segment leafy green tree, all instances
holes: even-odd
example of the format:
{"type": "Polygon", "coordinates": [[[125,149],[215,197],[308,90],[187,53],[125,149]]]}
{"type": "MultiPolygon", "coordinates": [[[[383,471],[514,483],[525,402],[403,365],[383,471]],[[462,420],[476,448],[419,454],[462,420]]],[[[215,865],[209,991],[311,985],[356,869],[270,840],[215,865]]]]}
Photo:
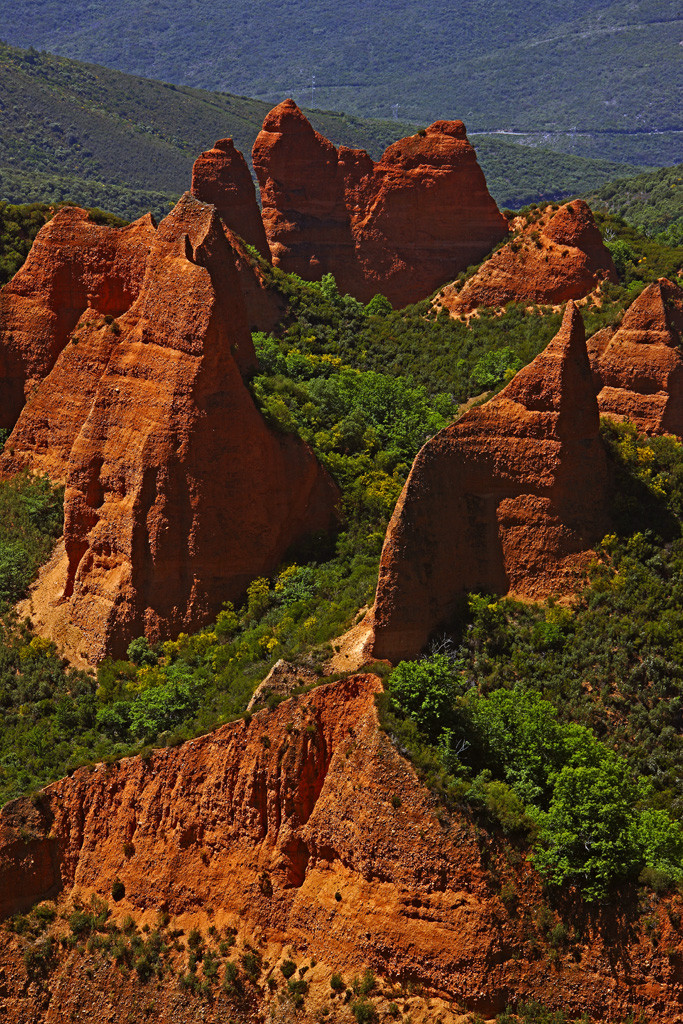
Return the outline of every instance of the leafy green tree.
{"type": "Polygon", "coordinates": [[[158,660],[156,655],[150,647],[146,637],[142,636],[135,639],[128,645],[127,651],[127,655],[130,661],[139,666],[145,665],[150,666],[156,665],[158,660]]]}
{"type": "Polygon", "coordinates": [[[637,262],[638,256],[631,246],[625,241],[621,239],[616,239],[605,243],[613,259],[620,281],[626,277],[629,264],[633,265],[637,262]]]}
{"type": "Polygon", "coordinates": [[[501,349],[493,349],[480,358],[472,370],[471,377],[472,385],[475,392],[490,390],[496,387],[501,383],[508,383],[522,366],[522,361],[512,348],[505,347],[501,349]]]}
{"type": "Polygon", "coordinates": [[[453,664],[445,654],[436,654],[415,662],[400,662],[392,674],[390,680],[390,690],[392,698],[399,710],[411,717],[430,738],[435,739],[451,719],[456,692],[453,680],[453,664]]]}
{"type": "Polygon", "coordinates": [[[196,712],[198,705],[198,695],[192,692],[189,683],[172,683],[163,687],[152,687],[141,694],[130,706],[130,733],[140,739],[147,739],[180,724],[196,712]]]}
{"type": "Polygon", "coordinates": [[[643,864],[637,837],[638,816],[636,808],[642,793],[625,760],[607,754],[598,766],[563,767],[555,782],[548,812],[540,812],[537,816],[539,846],[534,855],[535,864],[552,884],[576,883],[587,900],[602,900],[615,882],[633,877],[643,864]]]}

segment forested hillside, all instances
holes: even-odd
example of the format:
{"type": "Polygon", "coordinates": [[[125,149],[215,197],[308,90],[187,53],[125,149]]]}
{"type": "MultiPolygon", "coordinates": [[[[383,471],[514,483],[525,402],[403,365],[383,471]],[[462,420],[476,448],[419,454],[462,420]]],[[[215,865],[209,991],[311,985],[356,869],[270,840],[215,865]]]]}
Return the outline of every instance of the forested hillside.
{"type": "Polygon", "coordinates": [[[681,12],[674,0],[608,0],[571,0],[559,6],[547,0],[533,4],[504,0],[486,4],[465,0],[456,6],[437,0],[417,5],[409,0],[386,0],[372,6],[372,16],[359,0],[340,5],[330,1],[239,0],[218,6],[205,0],[161,0],[144,6],[131,1],[77,0],[66,6],[58,0],[32,0],[29,18],[24,0],[4,0],[2,34],[9,43],[43,49],[172,82],[254,96],[270,104],[290,95],[301,105],[332,108],[371,117],[391,117],[394,109],[400,118],[420,123],[459,114],[471,130],[531,132],[535,142],[579,154],[656,165],[680,160],[681,113],[677,74],[680,58],[681,12]]]}
{"type": "MultiPolygon", "coordinates": [[[[41,201],[72,201],[85,206],[97,206],[131,218],[152,209],[158,216],[166,213],[170,202],[189,186],[193,158],[217,139],[231,134],[247,158],[270,103],[169,85],[46,54],[18,50],[0,44],[0,197],[15,203],[41,201]]],[[[542,198],[555,199],[596,188],[614,178],[638,170],[627,165],[560,155],[491,138],[476,138],[475,143],[492,193],[501,206],[514,208],[542,198]]],[[[315,111],[308,115],[314,126],[334,142],[364,148],[376,159],[394,139],[413,133],[416,126],[393,120],[365,120],[353,116],[315,111]]],[[[463,113],[455,108],[452,117],[463,113]]]]}
{"type": "Polygon", "coordinates": [[[683,244],[683,167],[680,165],[613,181],[585,197],[595,209],[604,209],[623,218],[646,235],[662,234],[663,240],[673,244],[683,244]]]}

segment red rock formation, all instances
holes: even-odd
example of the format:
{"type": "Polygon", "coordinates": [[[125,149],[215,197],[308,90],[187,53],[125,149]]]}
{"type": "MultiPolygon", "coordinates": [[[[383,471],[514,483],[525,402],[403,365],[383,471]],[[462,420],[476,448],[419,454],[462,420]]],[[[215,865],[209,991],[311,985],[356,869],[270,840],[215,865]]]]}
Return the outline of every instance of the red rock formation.
{"type": "Polygon", "coordinates": [[[567,590],[592,545],[606,532],[607,465],[599,433],[599,420],[581,317],[573,303],[568,304],[559,333],[536,359],[517,374],[507,387],[486,405],[473,409],[434,437],[419,452],[391,520],[382,553],[374,614],[374,655],[394,661],[417,654],[433,632],[457,612],[467,591],[480,590],[501,594],[509,591],[534,598],[567,590]]]}
{"type": "Polygon", "coordinates": [[[315,131],[293,101],[287,99],[268,114],[253,149],[253,162],[261,189],[263,220],[274,263],[312,281],[331,271],[340,289],[366,302],[379,291],[399,306],[422,299],[448,278],[486,254],[507,233],[507,225],[491,197],[462,123],[439,121],[422,132],[393,144],[377,164],[363,151],[335,147],[315,131]]]}
{"type": "Polygon", "coordinates": [[[201,154],[194,163],[192,175],[192,195],[201,201],[215,206],[226,226],[245,241],[256,248],[266,259],[270,259],[270,253],[257,200],[253,181],[244,157],[234,146],[232,137],[216,141],[212,149],[201,154]]]}
{"type": "Polygon", "coordinates": [[[25,265],[0,292],[0,428],[13,428],[28,395],[49,372],[82,314],[88,308],[116,318],[127,310],[138,295],[155,229],[151,216],[147,215],[125,228],[113,228],[96,224],[85,210],[70,207],[61,210],[39,231],[25,265]]]}
{"type": "Polygon", "coordinates": [[[437,297],[435,305],[445,307],[455,316],[470,313],[479,307],[502,306],[511,301],[523,301],[544,304],[556,304],[585,297],[605,278],[617,282],[616,271],[611,257],[603,242],[590,209],[583,200],[575,200],[554,211],[550,206],[536,219],[517,219],[513,225],[520,234],[490,257],[461,288],[457,281],[443,289],[437,297]]]}
{"type": "MultiPolygon", "coordinates": [[[[78,322],[69,339],[70,343],[64,344],[51,371],[40,381],[34,380],[29,398],[0,457],[0,475],[7,477],[27,467],[31,472],[46,473],[53,482],[65,483],[72,447],[89,413],[100,381],[122,329],[110,316],[105,317],[89,307],[78,322]]],[[[282,307],[275,293],[269,290],[239,238],[226,228],[225,234],[231,249],[231,256],[237,268],[240,287],[252,330],[269,328],[279,319],[282,307]]],[[[81,259],[78,249],[80,235],[76,232],[72,254],[73,263],[77,265],[81,259]]],[[[55,329],[48,339],[48,345],[56,349],[63,343],[55,329]]],[[[256,368],[250,340],[245,343],[250,354],[245,370],[256,368]]]]}
{"type": "MultiPolygon", "coordinates": [[[[65,557],[61,565],[63,596],[56,605],[54,565],[31,597],[39,628],[59,640],[70,637],[69,648],[90,661],[124,652],[131,637],[144,633],[153,640],[200,626],[227,600],[236,600],[255,576],[272,571],[289,546],[310,532],[330,528],[338,492],[307,447],[293,437],[276,435],[266,426],[241,378],[256,365],[233,255],[215,211],[186,195],[158,228],[139,298],[117,323],[120,334],[106,361],[109,333],[96,324],[87,339],[99,374],[105,362],[90,409],[70,452],[65,503],[65,557]]],[[[62,376],[78,358],[78,344],[56,369],[62,376]]],[[[67,417],[66,433],[77,417],[67,417]]]]}
{"type": "Polygon", "coordinates": [[[80,319],[68,342],[62,350],[49,374],[35,386],[0,456],[0,476],[6,478],[22,470],[47,474],[53,483],[65,484],[73,445],[91,409],[99,383],[119,338],[120,329],[116,321],[110,321],[92,310],[87,310],[80,319]]]}
{"type": "MultiPolygon", "coordinates": [[[[409,993],[386,995],[417,1021],[463,1022],[462,1007],[490,1018],[513,1000],[535,999],[576,1019],[585,1012],[593,1021],[620,1021],[638,1013],[661,1024],[679,1024],[683,1015],[680,975],[683,942],[673,923],[676,897],[653,909],[661,939],[655,946],[623,906],[597,910],[591,927],[580,929],[570,947],[559,945],[550,971],[548,935],[534,928],[533,917],[544,900],[540,881],[525,857],[514,864],[466,818],[453,813],[447,825],[438,819],[433,799],[378,727],[374,698],[382,684],[368,674],[321,687],[306,696],[177,747],[77,772],[44,790],[37,801],[16,801],[0,813],[0,906],[4,916],[45,898],[89,897],[93,891],[106,899],[119,925],[127,913],[155,928],[159,908],[170,916],[169,928],[199,928],[210,945],[209,928],[237,928],[240,954],[246,941],[264,953],[260,1019],[290,1019],[277,1013],[282,1001],[263,982],[268,972],[283,988],[279,957],[306,964],[311,991],[300,1017],[314,1021],[324,1003],[332,1020],[351,1023],[351,1012],[331,999],[329,980],[333,969],[348,980],[367,965],[378,975],[378,988],[410,984],[409,993]],[[499,897],[500,882],[515,891],[519,911],[510,914],[499,897]],[[117,905],[110,901],[114,879],[124,882],[125,896],[117,905]],[[491,866],[495,864],[498,886],[492,884],[491,866]]],[[[78,1019],[145,1021],[152,1005],[156,1022],[225,1021],[231,1014],[217,985],[210,1001],[179,992],[177,976],[186,971],[188,950],[170,951],[174,969],[144,986],[134,972],[109,965],[106,954],[56,948],[60,963],[39,985],[29,985],[15,935],[0,929],[0,1013],[13,1024],[78,1019]]]]}
{"type": "Polygon", "coordinates": [[[655,434],[670,433],[683,437],[683,359],[680,348],[683,331],[683,289],[663,277],[646,288],[627,310],[617,332],[600,331],[591,341],[592,364],[597,386],[600,413],[618,420],[629,419],[642,431],[655,434]]]}

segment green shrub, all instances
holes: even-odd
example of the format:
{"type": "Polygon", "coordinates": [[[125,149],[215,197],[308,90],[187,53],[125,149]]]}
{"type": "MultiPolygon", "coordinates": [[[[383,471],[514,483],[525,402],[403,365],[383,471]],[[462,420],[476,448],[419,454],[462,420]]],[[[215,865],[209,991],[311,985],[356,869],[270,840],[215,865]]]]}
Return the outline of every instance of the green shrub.
{"type": "Polygon", "coordinates": [[[46,977],[56,965],[56,955],[57,947],[53,937],[47,937],[25,948],[23,952],[23,959],[29,978],[34,981],[46,977]]]}
{"type": "Polygon", "coordinates": [[[288,979],[292,977],[296,970],[296,965],[293,961],[289,960],[285,960],[281,965],[280,969],[285,978],[288,979]]]}
{"type": "Polygon", "coordinates": [[[415,720],[419,728],[423,729],[430,738],[436,738],[449,718],[453,705],[455,694],[453,683],[453,665],[445,655],[437,654],[416,662],[400,662],[390,677],[389,683],[392,700],[400,711],[415,720]]]}
{"type": "Polygon", "coordinates": [[[375,1024],[379,1019],[377,1011],[373,1004],[366,999],[362,998],[354,1001],[351,1005],[351,1010],[357,1024],[375,1024]]]}
{"type": "Polygon", "coordinates": [[[112,884],[111,893],[113,899],[116,903],[125,897],[125,885],[120,879],[116,878],[112,884]]]}
{"type": "Polygon", "coordinates": [[[241,955],[241,960],[242,966],[247,976],[253,981],[257,980],[261,972],[262,967],[260,955],[251,949],[241,955]]]}
{"type": "Polygon", "coordinates": [[[39,921],[45,924],[51,923],[56,918],[56,910],[54,906],[48,903],[42,903],[35,907],[34,914],[39,921]]]}
{"type": "Polygon", "coordinates": [[[95,929],[95,919],[94,915],[86,911],[76,909],[68,916],[68,923],[73,935],[80,937],[88,934],[95,929]]]}

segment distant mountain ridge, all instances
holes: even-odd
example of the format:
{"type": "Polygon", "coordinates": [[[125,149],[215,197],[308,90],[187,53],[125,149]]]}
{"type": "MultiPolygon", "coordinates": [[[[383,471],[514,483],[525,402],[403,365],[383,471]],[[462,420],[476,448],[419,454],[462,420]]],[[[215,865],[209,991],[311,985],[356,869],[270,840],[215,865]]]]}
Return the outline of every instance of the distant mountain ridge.
{"type": "MultiPolygon", "coordinates": [[[[252,144],[270,107],[269,103],[157,82],[65,58],[0,45],[0,197],[13,202],[73,201],[86,206],[97,206],[130,218],[152,209],[158,216],[168,211],[169,203],[189,186],[193,159],[220,137],[233,136],[237,147],[250,159],[252,144]]],[[[598,188],[609,180],[640,170],[634,166],[556,154],[494,138],[473,138],[491,193],[501,206],[515,208],[543,198],[556,199],[598,188]]],[[[368,120],[348,115],[315,111],[307,113],[314,127],[335,143],[364,148],[376,159],[396,139],[414,133],[417,126],[394,120],[368,120]]]]}
{"type": "Polygon", "coordinates": [[[254,96],[272,105],[291,95],[300,106],[343,110],[365,116],[390,118],[393,110],[403,119],[422,123],[459,115],[472,131],[512,130],[541,145],[578,154],[655,165],[680,161],[683,120],[680,104],[680,43],[683,33],[680,5],[669,0],[571,0],[561,5],[545,0],[526,5],[518,0],[460,0],[456,6],[443,0],[381,0],[368,11],[362,0],[305,2],[301,0],[237,0],[217,5],[205,0],[160,0],[142,5],[131,0],[74,0],[66,6],[59,0],[32,0],[28,18],[26,0],[3,0],[2,36],[12,44],[43,49],[179,84],[254,96]]]}

